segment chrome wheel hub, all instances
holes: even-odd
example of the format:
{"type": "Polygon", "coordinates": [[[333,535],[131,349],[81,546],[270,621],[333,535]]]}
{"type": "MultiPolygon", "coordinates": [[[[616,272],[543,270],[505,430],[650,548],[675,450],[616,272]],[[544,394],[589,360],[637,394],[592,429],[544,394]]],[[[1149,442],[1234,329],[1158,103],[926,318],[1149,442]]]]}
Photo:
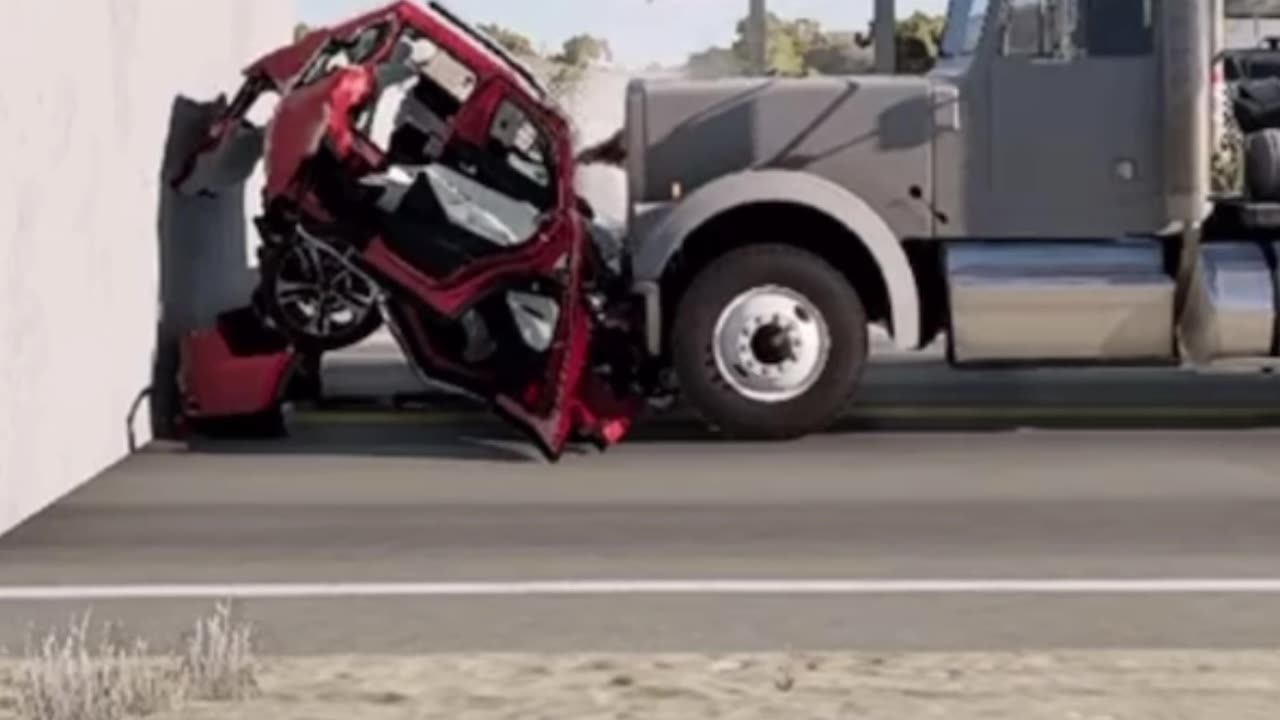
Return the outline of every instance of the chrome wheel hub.
{"type": "Polygon", "coordinates": [[[274,286],[275,302],[294,328],[313,337],[327,337],[363,322],[369,313],[377,312],[377,288],[366,278],[349,266],[341,256],[317,242],[305,240],[292,245],[281,260],[280,274],[274,286]]]}
{"type": "Polygon", "coordinates": [[[792,289],[776,286],[764,286],[751,289],[737,296],[721,312],[714,329],[713,353],[717,368],[723,379],[740,395],[759,402],[776,403],[789,401],[806,393],[823,373],[830,350],[830,333],[825,320],[810,300],[792,289]]]}

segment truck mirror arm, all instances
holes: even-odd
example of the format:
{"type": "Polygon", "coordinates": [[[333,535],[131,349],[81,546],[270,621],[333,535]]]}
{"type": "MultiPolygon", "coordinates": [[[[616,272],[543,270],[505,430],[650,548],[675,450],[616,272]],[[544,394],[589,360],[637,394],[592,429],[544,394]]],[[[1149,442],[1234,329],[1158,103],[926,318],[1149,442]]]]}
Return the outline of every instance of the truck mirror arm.
{"type": "Polygon", "coordinates": [[[918,185],[912,185],[909,189],[909,196],[923,205],[937,222],[944,225],[949,224],[949,216],[944,212],[939,210],[928,200],[924,198],[922,188],[918,185]]]}

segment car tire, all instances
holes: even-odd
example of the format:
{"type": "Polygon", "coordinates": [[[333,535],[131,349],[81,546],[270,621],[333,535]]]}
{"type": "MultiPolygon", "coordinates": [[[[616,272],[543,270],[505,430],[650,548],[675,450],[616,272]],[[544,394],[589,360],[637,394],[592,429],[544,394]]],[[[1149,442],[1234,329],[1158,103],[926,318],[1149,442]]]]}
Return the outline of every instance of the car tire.
{"type": "Polygon", "coordinates": [[[1262,202],[1280,202],[1280,129],[1265,129],[1249,134],[1245,142],[1245,166],[1244,170],[1246,190],[1250,199],[1262,202]]]}
{"type": "Polygon", "coordinates": [[[357,344],[370,336],[382,326],[382,317],[377,308],[372,308],[359,321],[344,328],[322,336],[309,333],[292,321],[288,313],[277,300],[277,283],[280,282],[287,250],[267,254],[261,261],[259,272],[260,281],[254,293],[254,304],[258,311],[301,352],[311,354],[321,354],[342,349],[357,344]]]}
{"type": "Polygon", "coordinates": [[[845,275],[819,256],[799,248],[782,245],[758,245],[734,250],[716,259],[698,273],[678,303],[671,331],[672,364],[679,389],[687,401],[710,425],[732,438],[765,440],[791,440],[829,428],[849,404],[861,378],[868,354],[867,314],[859,296],[845,275]],[[794,345],[790,359],[778,362],[787,345],[794,345]],[[772,378],[774,371],[789,380],[772,378]]]}

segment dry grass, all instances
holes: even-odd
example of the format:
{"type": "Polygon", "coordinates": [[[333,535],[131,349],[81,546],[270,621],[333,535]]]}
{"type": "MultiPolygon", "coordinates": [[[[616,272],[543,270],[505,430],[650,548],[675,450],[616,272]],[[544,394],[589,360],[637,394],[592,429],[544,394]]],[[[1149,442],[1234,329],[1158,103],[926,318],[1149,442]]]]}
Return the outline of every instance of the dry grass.
{"type": "Polygon", "coordinates": [[[115,627],[106,626],[96,645],[90,637],[90,614],[86,613],[62,630],[55,630],[38,642],[28,643],[18,682],[20,714],[32,720],[114,720],[125,717],[146,715],[169,708],[177,695],[176,676],[154,660],[143,642],[121,643],[115,627]]]}
{"type": "Polygon", "coordinates": [[[251,626],[235,621],[231,604],[222,602],[215,609],[212,615],[197,619],[193,630],[182,644],[181,673],[188,685],[188,696],[204,700],[244,700],[257,692],[256,667],[252,644],[253,638],[251,626]]]}
{"type": "Polygon", "coordinates": [[[198,619],[176,653],[156,654],[141,639],[124,640],[118,626],[105,624],[96,642],[91,635],[91,613],[75,617],[66,628],[54,629],[39,640],[29,641],[16,677],[19,716],[31,720],[120,720],[143,717],[173,709],[186,700],[244,700],[257,692],[256,670],[250,626],[235,621],[230,603],[218,604],[211,615],[198,619]]]}

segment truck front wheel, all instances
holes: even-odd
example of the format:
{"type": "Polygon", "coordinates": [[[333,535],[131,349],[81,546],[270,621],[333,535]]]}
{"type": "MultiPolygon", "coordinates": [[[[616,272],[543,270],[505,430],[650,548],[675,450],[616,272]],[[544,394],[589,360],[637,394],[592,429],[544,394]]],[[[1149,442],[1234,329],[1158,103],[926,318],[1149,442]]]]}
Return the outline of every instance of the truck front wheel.
{"type": "Polygon", "coordinates": [[[862,301],[846,277],[818,255],[791,246],[763,245],[740,248],[717,258],[698,273],[677,306],[671,334],[672,361],[681,392],[696,411],[722,432],[738,438],[778,440],[792,439],[828,428],[848,405],[862,375],[867,356],[867,317],[862,301]]]}

